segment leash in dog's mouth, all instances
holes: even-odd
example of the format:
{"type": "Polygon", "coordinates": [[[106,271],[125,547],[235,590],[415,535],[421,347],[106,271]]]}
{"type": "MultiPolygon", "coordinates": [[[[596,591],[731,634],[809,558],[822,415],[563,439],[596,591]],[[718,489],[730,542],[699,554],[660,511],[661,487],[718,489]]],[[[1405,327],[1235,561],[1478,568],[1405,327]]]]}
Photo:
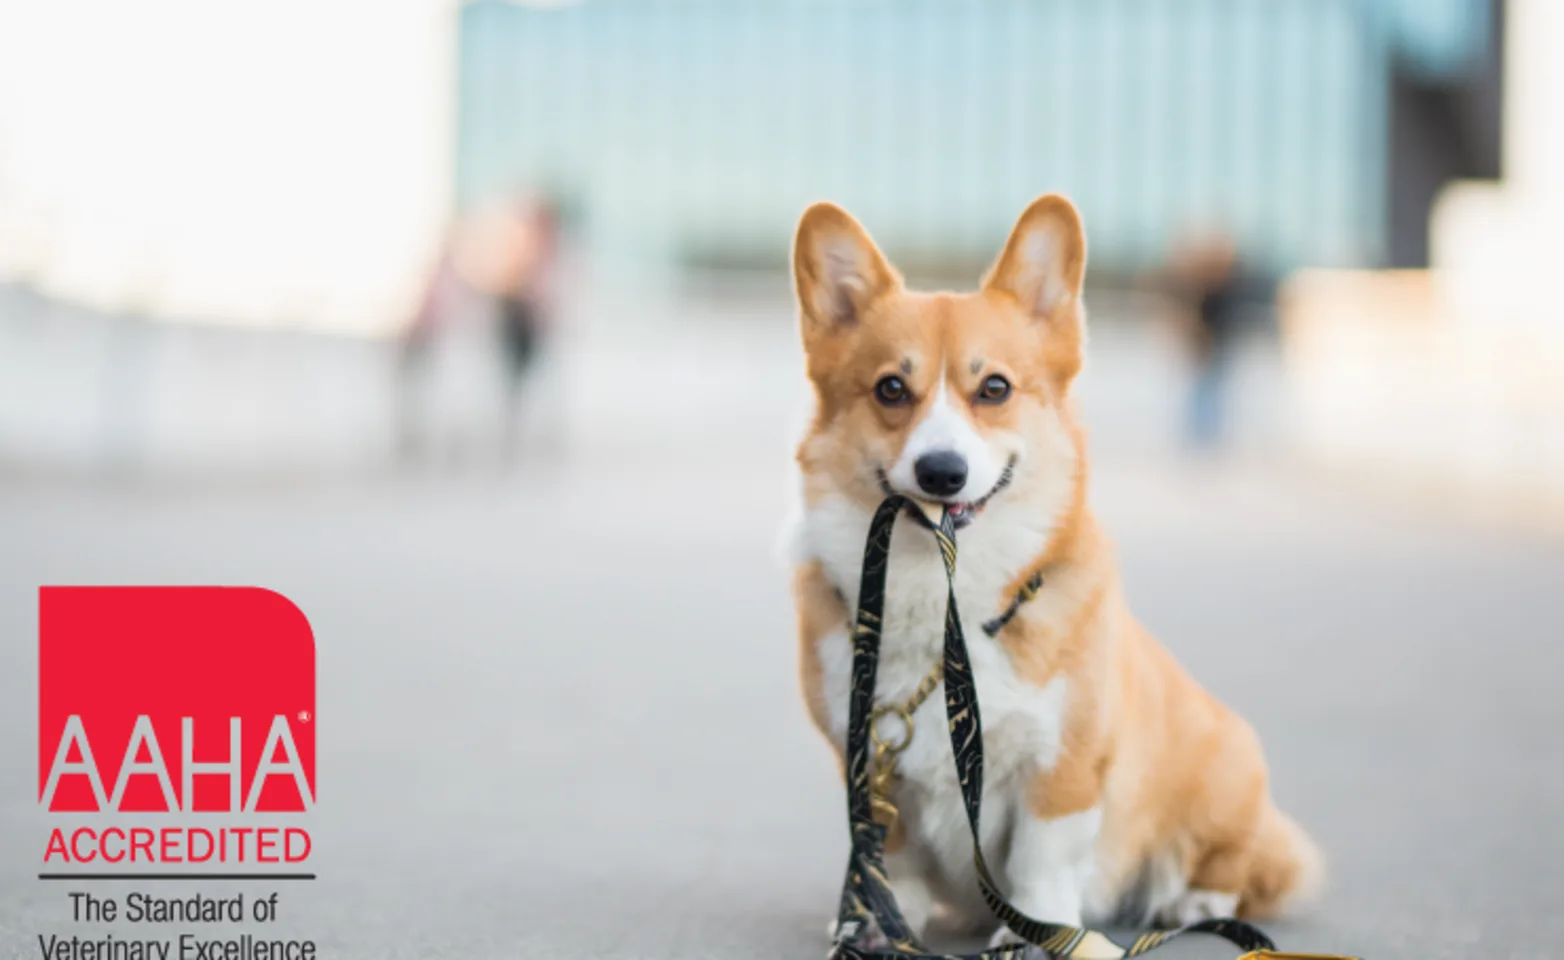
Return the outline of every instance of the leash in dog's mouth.
{"type": "Polygon", "coordinates": [[[883,466],[876,466],[876,474],[881,493],[887,498],[897,498],[911,501],[908,510],[930,527],[938,527],[942,513],[948,514],[956,530],[967,527],[992,499],[1013,482],[1018,455],[1012,454],[994,485],[980,498],[970,501],[925,500],[897,492],[890,484],[888,476],[883,466]]]}

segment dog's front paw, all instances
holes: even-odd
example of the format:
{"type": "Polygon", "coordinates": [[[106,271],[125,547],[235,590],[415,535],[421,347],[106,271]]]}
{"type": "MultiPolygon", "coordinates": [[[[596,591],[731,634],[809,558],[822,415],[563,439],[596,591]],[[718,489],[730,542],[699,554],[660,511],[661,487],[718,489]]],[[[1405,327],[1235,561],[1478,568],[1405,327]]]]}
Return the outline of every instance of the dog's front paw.
{"type": "Polygon", "coordinates": [[[1159,926],[1176,927],[1208,919],[1234,916],[1239,898],[1236,894],[1200,889],[1190,889],[1157,911],[1155,920],[1159,926]]]}
{"type": "Polygon", "coordinates": [[[877,923],[872,921],[850,920],[843,924],[834,918],[828,923],[827,936],[833,945],[844,940],[848,941],[858,948],[872,952],[877,952],[889,949],[891,944],[881,931],[877,923]]]}

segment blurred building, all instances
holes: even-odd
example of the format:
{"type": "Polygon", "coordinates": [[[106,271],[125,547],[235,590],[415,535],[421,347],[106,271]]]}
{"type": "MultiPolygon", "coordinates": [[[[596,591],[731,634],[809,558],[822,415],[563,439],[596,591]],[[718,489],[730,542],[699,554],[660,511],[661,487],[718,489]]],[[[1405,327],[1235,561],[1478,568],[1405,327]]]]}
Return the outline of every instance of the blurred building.
{"type": "MultiPolygon", "coordinates": [[[[214,462],[268,467],[287,459],[368,462],[386,413],[384,365],[373,344],[320,333],[386,335],[404,324],[449,217],[528,188],[562,199],[583,241],[591,320],[644,326],[689,315],[684,304],[653,304],[657,278],[692,268],[763,268],[775,294],[794,220],[807,202],[829,196],[857,212],[911,275],[971,282],[1026,201],[1044,189],[1068,192],[1086,211],[1098,283],[1160,262],[1183,230],[1219,223],[1260,270],[1440,265],[1438,274],[1325,273],[1292,287],[1297,408],[1309,448],[1330,460],[1375,463],[1378,453],[1436,448],[1437,430],[1415,443],[1440,381],[1465,382],[1406,345],[1414,329],[1452,358],[1485,356],[1484,379],[1551,397],[1549,352],[1532,332],[1471,350],[1441,330],[1481,339],[1498,317],[1515,330],[1546,326],[1547,244],[1558,222],[1557,82],[1535,83],[1561,41],[1536,14],[1558,0],[1522,0],[1518,22],[1495,0],[512,0],[329,0],[215,6],[194,0],[18,4],[0,13],[0,464],[214,462]],[[1388,398],[1379,352],[1399,353],[1408,387],[1388,398]],[[628,299],[592,299],[628,270],[628,299]]],[[[1556,473],[1530,425],[1504,434],[1503,456],[1443,452],[1463,464],[1512,462],[1520,450],[1556,473]]],[[[1489,403],[1463,411],[1473,443],[1493,446],[1489,403]]],[[[1396,454],[1418,465],[1443,462],[1427,452],[1396,454]]]]}
{"type": "Polygon", "coordinates": [[[1406,490],[1421,488],[1447,504],[1463,501],[1515,515],[1529,523],[1564,518],[1564,348],[1564,319],[1555,294],[1558,254],[1564,247],[1564,13],[1557,0],[1510,0],[1506,7],[1501,181],[1454,183],[1440,193],[1429,221],[1432,269],[1396,271],[1310,271],[1290,284],[1285,317],[1300,439],[1316,461],[1406,490]]]}
{"type": "Polygon", "coordinates": [[[595,0],[559,6],[479,0],[464,8],[460,28],[459,199],[467,204],[524,182],[550,182],[580,199],[600,252],[662,265],[778,266],[794,219],[807,202],[827,196],[857,212],[905,265],[985,263],[1025,200],[1045,190],[1064,190],[1081,204],[1090,227],[1096,278],[1147,265],[1164,255],[1170,233],[1193,221],[1222,220],[1251,258],[1276,268],[1417,262],[1425,254],[1428,205],[1445,180],[1496,174],[1497,49],[1493,0],[988,0],[958,4],[935,0],[595,0]]]}

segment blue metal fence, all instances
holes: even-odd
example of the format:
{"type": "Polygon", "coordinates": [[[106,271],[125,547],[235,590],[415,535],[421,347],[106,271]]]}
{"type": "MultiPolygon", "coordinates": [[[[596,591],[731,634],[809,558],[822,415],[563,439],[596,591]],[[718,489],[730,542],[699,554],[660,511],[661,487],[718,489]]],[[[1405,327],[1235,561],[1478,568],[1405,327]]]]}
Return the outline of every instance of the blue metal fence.
{"type": "Polygon", "coordinates": [[[1382,256],[1385,240],[1388,67],[1391,57],[1414,60],[1430,72],[1457,72],[1484,43],[1486,5],[1480,0],[765,0],[592,0],[550,9],[479,0],[462,13],[458,197],[464,204],[525,183],[567,189],[582,202],[596,243],[655,260],[779,260],[797,213],[812,199],[842,202],[903,258],[987,259],[1025,200],[1048,189],[1067,192],[1083,207],[1099,266],[1130,269],[1155,260],[1180,226],[1218,218],[1257,256],[1278,266],[1372,264],[1382,256]]]}

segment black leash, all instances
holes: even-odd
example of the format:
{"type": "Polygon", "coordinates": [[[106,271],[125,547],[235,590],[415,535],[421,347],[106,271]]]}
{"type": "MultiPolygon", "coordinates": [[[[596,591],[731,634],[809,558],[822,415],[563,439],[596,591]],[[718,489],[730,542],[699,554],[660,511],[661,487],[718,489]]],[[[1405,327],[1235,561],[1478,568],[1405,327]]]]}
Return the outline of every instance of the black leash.
{"type": "MultiPolygon", "coordinates": [[[[847,745],[848,808],[852,846],[840,905],[836,938],[828,960],[1056,960],[1114,960],[1141,955],[1183,934],[1199,932],[1220,936],[1247,951],[1276,949],[1269,937],[1250,923],[1226,918],[1204,920],[1175,929],[1145,933],[1126,947],[1098,932],[1030,918],[1011,905],[1001,892],[982,854],[979,830],[984,757],[979,706],[955,598],[956,525],[947,510],[936,525],[913,500],[894,495],[882,502],[873,519],[865,548],[857,616],[853,631],[853,667],[847,745]],[[934,534],[945,566],[948,590],[944,634],[943,674],[951,745],[974,848],[974,860],[982,894],[994,914],[1027,943],[1002,946],[967,955],[930,955],[902,914],[887,881],[884,864],[886,828],[872,818],[870,756],[871,725],[891,537],[896,518],[905,509],[934,534]],[[891,950],[872,950],[860,944],[875,926],[891,945],[891,950]]],[[[1042,584],[1035,576],[998,622],[1001,627],[1042,584]]]]}

